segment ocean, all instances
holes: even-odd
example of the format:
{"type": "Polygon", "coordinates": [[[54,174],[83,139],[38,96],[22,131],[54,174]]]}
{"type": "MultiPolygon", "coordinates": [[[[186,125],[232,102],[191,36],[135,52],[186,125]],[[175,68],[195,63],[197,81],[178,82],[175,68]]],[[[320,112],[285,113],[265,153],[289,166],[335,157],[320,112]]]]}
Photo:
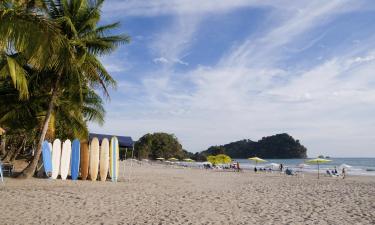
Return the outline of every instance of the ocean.
{"type": "MultiPolygon", "coordinates": [[[[347,169],[347,173],[350,175],[370,175],[375,176],[375,158],[330,158],[331,162],[319,165],[321,173],[325,173],[326,169],[332,170],[336,166],[340,174],[341,170],[339,169],[340,165],[345,164],[352,167],[347,169]]],[[[284,168],[290,168],[294,170],[301,170],[297,165],[304,163],[308,159],[265,159],[269,162],[265,163],[258,164],[257,167],[264,167],[271,163],[284,164],[284,168]]],[[[254,162],[246,159],[232,159],[239,162],[241,167],[245,169],[254,169],[254,162]]],[[[317,165],[310,165],[301,169],[306,172],[317,172],[317,165]]]]}

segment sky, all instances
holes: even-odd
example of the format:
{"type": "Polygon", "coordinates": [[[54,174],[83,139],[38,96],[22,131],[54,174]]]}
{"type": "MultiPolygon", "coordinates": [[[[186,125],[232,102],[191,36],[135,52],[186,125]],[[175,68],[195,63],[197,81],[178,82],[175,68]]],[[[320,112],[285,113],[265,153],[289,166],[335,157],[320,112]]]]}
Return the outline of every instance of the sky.
{"type": "Polygon", "coordinates": [[[161,132],[173,133],[187,150],[193,152],[202,151],[213,145],[219,145],[243,139],[257,140],[263,137],[286,132],[306,146],[310,158],[321,154],[336,157],[375,157],[375,2],[371,0],[318,0],[314,1],[306,0],[275,1],[265,0],[142,0],[107,0],[104,4],[101,23],[106,24],[118,21],[122,24],[116,32],[131,35],[131,43],[120,47],[112,54],[101,58],[104,65],[118,82],[118,87],[110,92],[111,96],[104,105],[107,112],[105,125],[90,124],[91,132],[130,136],[136,140],[146,133],[161,132]]]}

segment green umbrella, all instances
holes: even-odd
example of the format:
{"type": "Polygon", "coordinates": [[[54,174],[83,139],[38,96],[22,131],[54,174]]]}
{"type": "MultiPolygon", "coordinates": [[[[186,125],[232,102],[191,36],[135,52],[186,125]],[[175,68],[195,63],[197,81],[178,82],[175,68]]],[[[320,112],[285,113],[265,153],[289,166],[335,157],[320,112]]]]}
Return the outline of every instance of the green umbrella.
{"type": "Polygon", "coordinates": [[[327,163],[333,161],[331,160],[321,158],[317,158],[315,159],[307,160],[306,163],[312,164],[316,164],[318,167],[318,180],[319,178],[319,165],[323,163],[327,163]]]}
{"type": "Polygon", "coordinates": [[[178,161],[178,159],[173,157],[168,159],[170,161],[178,161]]]}
{"type": "Polygon", "coordinates": [[[255,161],[256,165],[259,163],[263,163],[268,161],[265,160],[257,157],[252,157],[247,159],[250,160],[255,161]]]}

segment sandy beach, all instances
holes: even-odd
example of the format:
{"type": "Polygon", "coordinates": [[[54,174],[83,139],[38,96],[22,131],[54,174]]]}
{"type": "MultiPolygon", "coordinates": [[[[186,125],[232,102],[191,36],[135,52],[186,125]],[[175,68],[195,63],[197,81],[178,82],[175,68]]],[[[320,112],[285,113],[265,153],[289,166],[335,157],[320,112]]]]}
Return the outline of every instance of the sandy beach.
{"type": "Polygon", "coordinates": [[[118,183],[102,182],[36,179],[20,180],[6,177],[4,184],[0,184],[0,212],[1,224],[375,224],[375,177],[348,177],[346,180],[328,177],[323,177],[318,181],[313,174],[307,174],[303,177],[289,177],[277,173],[269,174],[255,174],[249,171],[240,173],[211,171],[197,169],[177,168],[161,165],[135,164],[130,168],[130,163],[122,163],[122,177],[118,183]]]}

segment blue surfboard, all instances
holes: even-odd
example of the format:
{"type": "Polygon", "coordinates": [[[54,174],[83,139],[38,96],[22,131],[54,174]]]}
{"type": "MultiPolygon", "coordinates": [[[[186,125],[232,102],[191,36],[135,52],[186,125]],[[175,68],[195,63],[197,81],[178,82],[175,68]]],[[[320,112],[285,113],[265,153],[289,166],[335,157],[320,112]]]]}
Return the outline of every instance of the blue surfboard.
{"type": "Polygon", "coordinates": [[[80,140],[76,139],[75,139],[72,144],[71,161],[71,176],[72,180],[77,180],[79,175],[80,161],[80,140]]]}
{"type": "Polygon", "coordinates": [[[42,150],[43,164],[45,172],[48,177],[51,177],[52,175],[52,155],[51,153],[52,149],[50,149],[50,143],[49,145],[48,141],[44,141],[42,146],[42,150]]]}

